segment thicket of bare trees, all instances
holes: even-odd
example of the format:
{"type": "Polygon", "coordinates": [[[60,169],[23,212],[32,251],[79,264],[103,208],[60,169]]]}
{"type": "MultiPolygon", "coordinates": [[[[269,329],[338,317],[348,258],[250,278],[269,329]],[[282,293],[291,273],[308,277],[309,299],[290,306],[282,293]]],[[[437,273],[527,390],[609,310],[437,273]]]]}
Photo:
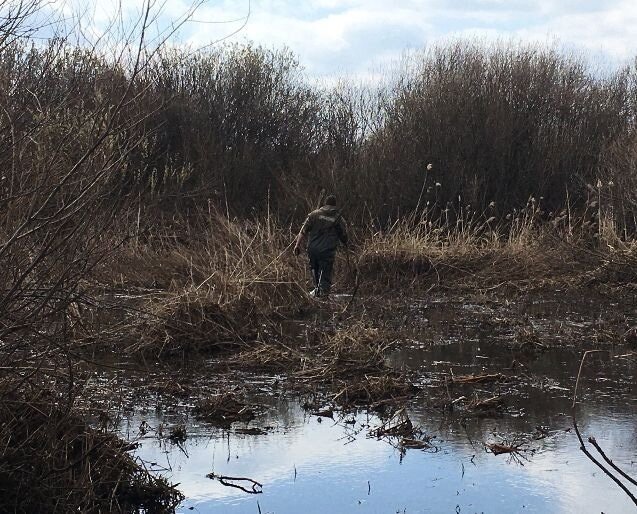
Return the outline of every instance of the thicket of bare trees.
{"type": "MultiPolygon", "coordinates": [[[[587,187],[602,179],[617,186],[609,193],[614,202],[628,200],[631,188],[619,187],[636,174],[630,158],[635,143],[636,69],[623,68],[610,76],[599,76],[582,61],[544,48],[490,48],[463,42],[415,55],[386,87],[340,84],[331,88],[312,87],[289,50],[274,51],[252,46],[227,46],[200,53],[174,49],[158,51],[129,84],[131,69],[92,50],[70,47],[62,40],[35,47],[17,43],[5,47],[1,64],[7,104],[6,129],[22,141],[44,113],[50,122],[46,140],[38,143],[39,152],[55,149],[70,163],[82,155],[109,112],[116,111],[119,120],[102,143],[126,158],[112,164],[106,181],[111,200],[136,196],[168,206],[190,207],[215,202],[242,216],[276,207],[284,215],[301,205],[305,208],[322,188],[340,191],[352,209],[384,217],[412,211],[421,199],[441,206],[469,204],[479,211],[494,201],[500,215],[524,206],[530,197],[541,198],[547,211],[558,211],[568,200],[576,204],[587,200],[587,187]],[[419,193],[429,162],[434,164],[423,196],[419,193]],[[126,101],[119,102],[128,87],[126,101]]],[[[625,222],[634,216],[629,201],[621,208],[625,222]]],[[[7,145],[2,159],[12,159],[7,145]]],[[[42,171],[29,167],[34,177],[42,171]]]]}
{"type": "MultiPolygon", "coordinates": [[[[416,194],[405,195],[407,182],[417,183],[427,162],[435,163],[434,178],[440,185],[435,193],[441,203],[462,201],[480,209],[495,201],[499,208],[506,210],[523,206],[530,196],[541,197],[546,208],[552,211],[563,207],[569,194],[572,201],[585,200],[585,184],[595,183],[600,174],[604,152],[635,129],[635,70],[624,69],[609,77],[599,77],[581,61],[543,48],[486,48],[463,43],[427,52],[415,60],[408,77],[400,82],[386,114],[386,123],[374,139],[370,152],[374,157],[374,174],[380,190],[387,191],[393,204],[407,206],[415,205],[416,194]],[[390,177],[386,170],[395,167],[395,175],[390,177]]],[[[631,173],[626,169],[615,169],[619,173],[631,173]]]]}
{"type": "Polygon", "coordinates": [[[532,195],[549,211],[558,211],[568,201],[580,206],[588,199],[588,187],[599,180],[612,183],[608,196],[621,203],[622,222],[634,224],[630,188],[620,187],[636,175],[630,156],[634,146],[636,97],[635,68],[622,69],[609,76],[599,76],[581,60],[546,49],[486,47],[463,42],[415,55],[386,87],[341,83],[331,88],[312,87],[289,50],[274,51],[252,46],[228,46],[194,54],[184,50],[161,51],[138,75],[126,101],[118,106],[131,70],[96,53],[51,42],[45,49],[13,45],[5,50],[2,63],[5,77],[19,69],[10,108],[24,113],[12,129],[18,138],[38,113],[36,104],[53,105],[65,99],[65,109],[56,111],[56,126],[46,144],[55,149],[67,130],[77,136],[65,142],[64,155],[71,160],[79,155],[93,135],[86,122],[116,108],[121,127],[109,136],[107,144],[125,156],[107,180],[111,198],[118,201],[127,196],[143,197],[145,204],[159,202],[169,212],[170,206],[191,207],[213,201],[239,215],[252,215],[274,207],[283,215],[308,207],[322,188],[340,191],[351,210],[384,218],[413,210],[421,199],[444,207],[470,204],[479,211],[494,201],[501,216],[524,205],[532,195]],[[428,163],[434,164],[422,196],[421,189],[428,163]]]}
{"type": "Polygon", "coordinates": [[[0,436],[5,441],[0,458],[0,492],[2,512],[132,511],[144,507],[158,512],[179,502],[179,494],[160,479],[150,475],[125,452],[125,445],[115,437],[91,428],[75,408],[86,377],[76,368],[82,357],[77,333],[88,334],[90,322],[80,314],[96,301],[87,288],[93,267],[110,253],[112,240],[105,237],[126,198],[118,199],[110,178],[123,168],[132,151],[144,141],[130,136],[146,123],[153,110],[139,108],[148,104],[148,85],[141,78],[159,48],[150,47],[145,37],[153,12],[153,2],[146,2],[138,23],[123,35],[130,46],[113,57],[100,56],[95,47],[77,48],[66,33],[43,43],[30,37],[38,30],[38,15],[48,4],[36,1],[2,2],[0,9],[0,268],[3,278],[0,294],[0,350],[3,364],[0,370],[0,436]]]}

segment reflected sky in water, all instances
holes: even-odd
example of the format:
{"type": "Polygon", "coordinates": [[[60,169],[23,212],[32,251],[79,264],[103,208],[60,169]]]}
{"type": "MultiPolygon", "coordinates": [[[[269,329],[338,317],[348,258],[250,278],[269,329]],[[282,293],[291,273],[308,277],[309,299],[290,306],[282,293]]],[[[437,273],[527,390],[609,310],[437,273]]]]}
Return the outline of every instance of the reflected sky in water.
{"type": "MultiPolygon", "coordinates": [[[[402,459],[400,452],[387,443],[368,436],[369,429],[379,425],[379,420],[360,414],[353,426],[306,416],[296,404],[282,402],[274,416],[261,424],[275,427],[266,435],[253,436],[216,432],[213,436],[206,427],[189,426],[190,436],[182,448],[150,438],[144,439],[138,454],[148,461],[173,470],[162,473],[176,482],[188,498],[177,512],[244,513],[292,513],[359,512],[363,513],[478,512],[526,512],[549,513],[596,512],[633,512],[630,500],[591,464],[579,450],[575,435],[570,431],[567,417],[546,439],[529,443],[537,451],[519,464],[504,455],[495,456],[485,452],[481,439],[470,442],[467,431],[458,426],[441,425],[413,412],[412,419],[436,437],[437,453],[409,449],[402,459]],[[251,478],[263,483],[263,494],[250,495],[206,478],[206,474],[214,471],[218,474],[251,478]],[[289,419],[285,424],[275,421],[278,416],[289,419]]],[[[637,447],[635,418],[629,414],[589,411],[583,429],[595,436],[620,465],[635,475],[637,471],[637,447]]],[[[508,429],[506,419],[478,421],[485,442],[500,440],[493,433],[500,434],[508,429]]],[[[135,416],[130,421],[133,426],[141,419],[135,416]]]]}
{"type": "MultiPolygon", "coordinates": [[[[357,415],[353,424],[306,415],[297,402],[283,397],[272,399],[270,408],[248,426],[266,428],[265,435],[246,435],[215,429],[179,414],[133,414],[121,429],[133,440],[143,420],[153,426],[186,423],[189,437],[182,447],[161,441],[151,433],[142,438],[138,455],[177,484],[187,498],[177,512],[257,514],[382,513],[532,513],[551,514],[636,512],[632,501],[580,452],[569,414],[581,352],[566,348],[555,348],[528,358],[515,381],[495,393],[505,395],[509,411],[501,417],[481,417],[443,414],[424,399],[414,401],[408,409],[412,421],[432,437],[438,451],[407,450],[404,456],[389,443],[369,436],[370,430],[380,425],[380,419],[362,413],[357,415]],[[228,476],[248,477],[263,484],[263,494],[250,495],[205,477],[210,472],[228,476]],[[505,455],[486,453],[484,443],[526,441],[531,451],[516,461],[505,455]],[[548,429],[548,437],[538,440],[532,437],[539,425],[548,429]]],[[[632,476],[637,477],[637,360],[610,357],[622,351],[613,347],[609,353],[592,356],[583,372],[580,394],[579,422],[583,437],[595,436],[610,458],[632,476]]],[[[445,334],[445,343],[408,341],[392,359],[393,366],[422,371],[424,388],[451,369],[457,374],[503,371],[517,355],[496,341],[497,328],[476,326],[453,338],[460,316],[453,315],[453,325],[446,325],[448,317],[429,318],[429,335],[438,329],[445,334]]],[[[476,386],[469,392],[451,389],[453,399],[463,394],[492,395],[495,390],[476,386]]],[[[586,324],[565,312],[559,317],[581,325],[582,334],[586,334],[586,324]]]]}

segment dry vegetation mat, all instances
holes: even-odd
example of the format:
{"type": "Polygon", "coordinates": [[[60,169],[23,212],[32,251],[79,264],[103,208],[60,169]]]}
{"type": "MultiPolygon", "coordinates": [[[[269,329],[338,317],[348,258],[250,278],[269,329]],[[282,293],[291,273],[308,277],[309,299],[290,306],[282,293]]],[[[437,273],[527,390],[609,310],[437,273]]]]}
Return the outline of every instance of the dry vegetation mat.
{"type": "Polygon", "coordinates": [[[417,390],[406,373],[399,372],[389,365],[387,359],[396,344],[381,330],[356,321],[353,325],[335,329],[324,328],[326,333],[316,334],[303,344],[293,341],[282,344],[262,344],[224,360],[225,365],[253,371],[285,373],[291,387],[301,391],[320,391],[323,395],[323,401],[343,407],[363,406],[380,409],[384,404],[394,404],[405,400],[417,390]]]}
{"type": "Polygon", "coordinates": [[[207,398],[200,399],[194,409],[194,414],[200,419],[216,426],[228,428],[235,422],[242,422],[246,423],[254,419],[255,415],[254,408],[245,403],[245,399],[241,398],[238,394],[231,392],[227,392],[207,398]]]}
{"type": "Polygon", "coordinates": [[[0,437],[4,441],[0,455],[0,495],[2,499],[1,512],[137,512],[140,508],[147,512],[171,512],[184,497],[163,479],[147,471],[142,464],[129,455],[132,447],[113,435],[91,427],[80,417],[59,405],[55,394],[32,394],[26,397],[15,385],[4,382],[0,386],[2,401],[0,408],[0,437]]]}

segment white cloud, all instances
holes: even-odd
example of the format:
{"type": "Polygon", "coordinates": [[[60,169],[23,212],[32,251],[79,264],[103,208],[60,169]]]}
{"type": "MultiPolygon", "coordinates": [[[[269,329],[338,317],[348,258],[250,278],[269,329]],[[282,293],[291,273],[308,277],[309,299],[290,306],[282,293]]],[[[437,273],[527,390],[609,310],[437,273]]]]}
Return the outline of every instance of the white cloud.
{"type": "Polygon", "coordinates": [[[613,8],[597,12],[573,13],[564,13],[541,25],[521,29],[517,32],[522,38],[532,40],[545,40],[547,34],[555,36],[561,41],[586,50],[605,53],[615,59],[624,60],[637,55],[637,40],[634,28],[637,24],[637,3],[632,2],[619,3],[613,8]]]}
{"type": "MultiPolygon", "coordinates": [[[[308,15],[308,5],[300,11],[288,3],[288,9],[278,4],[272,9],[272,2],[254,2],[251,15],[247,25],[237,37],[241,40],[251,40],[269,47],[288,46],[299,56],[302,64],[313,74],[328,74],[336,71],[365,72],[372,63],[385,59],[388,54],[399,55],[403,48],[421,46],[426,40],[426,34],[432,29],[428,14],[401,7],[387,8],[387,3],[374,1],[368,2],[356,1],[338,2],[334,0],[315,0],[310,3],[315,10],[308,15]]],[[[193,44],[203,44],[207,41],[221,38],[225,34],[231,33],[236,27],[213,26],[201,24],[194,29],[189,41],[193,44]]],[[[205,9],[199,14],[209,20],[221,19],[225,8],[217,6],[205,9]]],[[[224,16],[237,16],[241,12],[234,3],[232,11],[224,16]]]]}
{"type": "MultiPolygon", "coordinates": [[[[633,0],[560,0],[394,0],[308,0],[301,2],[290,0],[210,0],[203,2],[194,17],[196,23],[185,24],[176,42],[184,41],[194,46],[206,45],[230,36],[233,41],[250,41],[272,48],[287,46],[298,55],[301,63],[311,75],[322,76],[345,74],[360,76],[398,57],[407,49],[421,48],[455,37],[478,37],[485,40],[508,40],[554,44],[591,53],[615,63],[637,56],[637,40],[634,36],[634,28],[637,24],[637,3],[633,0]],[[243,27],[249,8],[251,15],[243,27]]],[[[120,0],[58,0],[53,4],[58,11],[83,6],[90,15],[90,21],[82,20],[98,33],[117,10],[120,0]]],[[[156,25],[165,27],[185,13],[191,4],[189,0],[166,0],[156,25]]],[[[144,0],[123,1],[126,16],[134,17],[139,14],[144,0]]]]}

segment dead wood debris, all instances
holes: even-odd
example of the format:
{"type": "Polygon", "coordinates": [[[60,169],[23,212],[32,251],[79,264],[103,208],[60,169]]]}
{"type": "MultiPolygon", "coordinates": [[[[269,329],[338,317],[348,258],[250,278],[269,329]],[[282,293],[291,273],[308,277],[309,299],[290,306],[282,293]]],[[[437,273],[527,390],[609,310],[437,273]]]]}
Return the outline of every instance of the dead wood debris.
{"type": "Polygon", "coordinates": [[[387,341],[383,333],[376,329],[367,328],[357,324],[345,330],[339,330],[332,334],[326,334],[310,349],[313,355],[302,362],[302,367],[294,374],[298,378],[304,380],[331,380],[338,378],[358,377],[368,374],[389,370],[386,360],[386,355],[394,343],[387,341]]]}
{"type": "Polygon", "coordinates": [[[485,445],[487,449],[491,451],[495,455],[519,452],[519,448],[516,446],[498,443],[486,443],[485,445]]]}
{"type": "Polygon", "coordinates": [[[170,429],[168,437],[169,441],[175,444],[179,444],[184,443],[187,439],[187,431],[185,425],[176,425],[170,429]]]}
{"type": "Polygon", "coordinates": [[[157,380],[148,385],[148,391],[160,394],[161,395],[166,395],[181,398],[188,398],[192,396],[193,392],[192,386],[183,382],[178,381],[174,379],[164,379],[157,380]]]}
{"type": "Polygon", "coordinates": [[[442,399],[434,403],[434,406],[443,410],[451,412],[457,408],[466,413],[481,416],[500,414],[506,409],[506,402],[504,397],[499,395],[495,395],[485,398],[481,398],[476,395],[471,399],[463,395],[452,400],[448,399],[442,399]]]}
{"type": "Polygon", "coordinates": [[[402,456],[407,449],[416,449],[437,451],[437,447],[432,443],[433,437],[424,432],[421,428],[414,425],[409,417],[405,408],[401,408],[386,419],[380,427],[370,430],[369,435],[374,438],[384,440],[399,450],[402,456]]]}
{"type": "Polygon", "coordinates": [[[252,479],[244,477],[232,477],[211,473],[205,476],[211,479],[219,481],[222,485],[239,489],[249,494],[260,494],[263,492],[262,488],[262,484],[252,479]]]}
{"type": "Polygon", "coordinates": [[[318,342],[315,356],[304,360],[301,367],[293,375],[296,382],[308,384],[320,384],[330,390],[329,403],[348,408],[362,405],[375,409],[381,409],[390,404],[395,404],[414,394],[418,389],[411,383],[407,374],[398,372],[388,365],[386,355],[393,346],[381,331],[357,325],[324,337],[318,342]]]}
{"type": "Polygon", "coordinates": [[[511,441],[503,440],[499,442],[484,443],[485,449],[489,452],[496,456],[499,455],[505,454],[509,455],[509,461],[515,462],[521,465],[525,465],[523,461],[529,461],[527,455],[535,453],[535,450],[529,447],[528,443],[524,440],[515,440],[511,441]]]}
{"type": "Polygon", "coordinates": [[[310,413],[313,415],[319,417],[323,417],[333,419],[334,417],[334,410],[331,408],[325,408],[327,409],[317,410],[316,410],[310,413]]]}
{"type": "Polygon", "coordinates": [[[334,383],[335,388],[338,392],[330,399],[341,406],[365,405],[377,410],[387,405],[402,402],[418,390],[414,385],[408,382],[404,376],[395,372],[388,372],[378,376],[366,376],[348,381],[340,380],[334,383]]]}
{"type": "Polygon", "coordinates": [[[265,435],[269,432],[267,429],[271,429],[272,427],[261,428],[257,427],[251,427],[247,428],[238,428],[234,429],[234,434],[245,435],[265,435]]]}
{"type": "Polygon", "coordinates": [[[627,330],[622,336],[622,340],[628,344],[637,345],[637,326],[634,326],[627,330]]]}
{"type": "Polygon", "coordinates": [[[406,374],[397,372],[388,365],[386,357],[394,343],[388,340],[383,332],[358,323],[345,329],[337,330],[331,333],[321,334],[304,345],[295,346],[281,342],[269,343],[261,343],[234,356],[224,359],[224,363],[246,370],[272,371],[285,372],[290,378],[294,386],[300,389],[312,389],[319,385],[325,390],[330,391],[321,403],[328,402],[342,407],[363,405],[377,407],[384,403],[392,403],[411,395],[418,390],[410,382],[406,374]]]}
{"type": "Polygon", "coordinates": [[[388,436],[391,437],[413,437],[415,429],[405,409],[403,407],[391,416],[379,427],[371,431],[370,434],[374,437],[379,438],[388,436]]]}
{"type": "Polygon", "coordinates": [[[467,408],[471,410],[484,412],[491,411],[497,411],[503,409],[505,404],[504,398],[500,396],[493,396],[488,398],[482,399],[475,397],[472,401],[467,404],[467,408]]]}
{"type": "Polygon", "coordinates": [[[252,348],[247,349],[233,356],[228,357],[223,361],[228,365],[237,367],[244,370],[268,371],[272,372],[292,370],[301,366],[305,359],[305,355],[301,352],[283,344],[261,343],[252,348]]]}
{"type": "Polygon", "coordinates": [[[506,381],[510,378],[500,373],[491,374],[486,373],[482,374],[476,374],[463,375],[457,376],[452,374],[450,381],[453,384],[464,384],[487,383],[502,382],[506,381]]]}

